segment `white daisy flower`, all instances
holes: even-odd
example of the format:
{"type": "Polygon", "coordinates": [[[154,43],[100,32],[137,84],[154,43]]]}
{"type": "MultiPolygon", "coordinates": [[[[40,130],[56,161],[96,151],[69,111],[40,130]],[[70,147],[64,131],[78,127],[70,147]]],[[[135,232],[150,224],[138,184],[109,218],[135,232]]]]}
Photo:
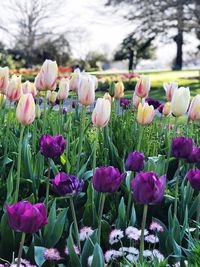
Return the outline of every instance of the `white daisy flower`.
{"type": "Polygon", "coordinates": [[[118,243],[120,239],[121,240],[124,236],[123,231],[119,229],[116,229],[112,230],[109,236],[109,242],[111,245],[115,243],[118,243]]]}

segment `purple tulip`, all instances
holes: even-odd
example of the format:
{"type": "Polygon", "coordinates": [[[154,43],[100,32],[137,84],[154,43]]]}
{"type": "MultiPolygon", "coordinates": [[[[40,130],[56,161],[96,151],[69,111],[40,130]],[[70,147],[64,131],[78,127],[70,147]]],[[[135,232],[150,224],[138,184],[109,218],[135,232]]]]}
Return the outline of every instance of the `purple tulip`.
{"type": "Polygon", "coordinates": [[[63,137],[60,135],[53,136],[49,135],[42,135],[40,139],[40,150],[41,154],[42,154],[46,157],[50,158],[54,158],[58,157],[63,154],[64,151],[66,147],[66,143],[63,137]]]}
{"type": "Polygon", "coordinates": [[[75,102],[73,99],[71,104],[73,109],[75,109],[75,105],[76,107],[75,102]]]}
{"type": "Polygon", "coordinates": [[[121,98],[120,101],[120,106],[122,106],[122,108],[126,110],[127,109],[128,109],[130,104],[130,100],[125,98],[121,98]]]}
{"type": "Polygon", "coordinates": [[[165,106],[165,104],[161,104],[157,109],[159,112],[160,113],[162,114],[164,106],[165,106]]]}
{"type": "Polygon", "coordinates": [[[196,147],[193,147],[192,153],[188,156],[187,161],[189,163],[200,163],[200,148],[196,147]]]}
{"type": "Polygon", "coordinates": [[[48,220],[45,206],[41,203],[35,204],[31,204],[30,202],[26,201],[20,201],[10,206],[6,203],[6,208],[8,216],[9,224],[12,229],[16,231],[27,233],[34,233],[41,229],[44,225],[48,223],[48,220]]]}
{"type": "Polygon", "coordinates": [[[146,102],[150,105],[151,105],[155,108],[153,109],[157,109],[161,104],[162,103],[158,100],[152,98],[148,98],[144,101],[146,102]]]}
{"type": "Polygon", "coordinates": [[[186,159],[191,155],[194,145],[193,139],[191,138],[179,137],[177,137],[172,139],[172,155],[177,158],[181,158],[186,159]]]}
{"type": "Polygon", "coordinates": [[[156,173],[152,172],[141,172],[132,180],[131,185],[133,192],[133,196],[136,202],[140,203],[141,204],[155,204],[161,201],[164,195],[166,184],[166,176],[164,175],[159,178],[158,177],[156,173]]]}
{"type": "Polygon", "coordinates": [[[84,185],[84,181],[82,180],[80,180],[76,177],[72,175],[67,175],[67,174],[63,172],[59,172],[55,177],[53,181],[53,185],[55,190],[58,194],[62,196],[69,195],[78,195],[82,190],[84,185]]]}
{"type": "Polygon", "coordinates": [[[126,166],[126,170],[137,172],[142,171],[144,168],[145,158],[144,154],[138,151],[134,151],[134,152],[129,153],[125,164],[126,166]]]}
{"type": "Polygon", "coordinates": [[[125,176],[125,173],[121,174],[120,173],[118,169],[113,167],[114,166],[111,166],[107,167],[98,167],[93,177],[92,181],[94,189],[98,192],[102,192],[107,193],[105,192],[112,193],[116,192],[119,188],[125,176]]]}
{"type": "Polygon", "coordinates": [[[200,170],[198,169],[192,169],[188,171],[187,176],[186,176],[192,187],[197,190],[200,190],[200,170]]]}
{"type": "Polygon", "coordinates": [[[66,107],[64,107],[62,113],[63,111],[63,114],[67,113],[68,111],[66,107]]]}

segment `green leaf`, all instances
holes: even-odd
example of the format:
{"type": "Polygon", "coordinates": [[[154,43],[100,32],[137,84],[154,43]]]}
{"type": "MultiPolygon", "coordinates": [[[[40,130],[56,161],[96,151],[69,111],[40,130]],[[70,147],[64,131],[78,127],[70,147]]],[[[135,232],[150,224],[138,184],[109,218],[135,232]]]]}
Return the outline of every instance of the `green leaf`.
{"type": "Polygon", "coordinates": [[[35,246],[34,248],[35,260],[36,264],[40,267],[41,267],[46,260],[44,257],[44,253],[45,249],[44,247],[35,246]]]}
{"type": "Polygon", "coordinates": [[[117,227],[120,228],[124,229],[126,226],[126,207],[124,202],[124,198],[122,197],[119,205],[118,212],[118,218],[116,224],[117,227]]]}
{"type": "Polygon", "coordinates": [[[70,234],[67,241],[67,246],[69,251],[70,261],[72,265],[72,266],[81,267],[81,263],[79,257],[76,253],[74,249],[74,243],[72,238],[71,233],[70,234]]]}
{"type": "Polygon", "coordinates": [[[88,257],[92,255],[94,250],[94,245],[97,241],[97,230],[95,230],[93,234],[85,241],[82,252],[81,261],[82,267],[88,267],[88,257]]]}
{"type": "Polygon", "coordinates": [[[91,267],[104,267],[104,255],[100,246],[98,245],[100,244],[96,244],[94,248],[93,258],[92,262],[91,267]]]}
{"type": "Polygon", "coordinates": [[[13,166],[12,166],[9,172],[7,182],[7,190],[6,203],[11,204],[13,204],[13,200],[12,196],[13,190],[13,166]]]}

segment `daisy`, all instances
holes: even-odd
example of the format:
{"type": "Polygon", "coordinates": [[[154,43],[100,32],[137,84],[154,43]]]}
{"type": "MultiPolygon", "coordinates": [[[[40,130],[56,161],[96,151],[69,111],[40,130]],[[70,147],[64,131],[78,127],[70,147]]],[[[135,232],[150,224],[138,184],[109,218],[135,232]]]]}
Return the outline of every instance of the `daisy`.
{"type": "Polygon", "coordinates": [[[149,229],[152,231],[163,232],[164,230],[164,228],[157,222],[152,222],[150,225],[149,229]]]}
{"type": "Polygon", "coordinates": [[[146,241],[150,243],[154,244],[159,242],[159,238],[157,236],[153,235],[149,235],[145,237],[145,241],[146,241]]]}
{"type": "Polygon", "coordinates": [[[105,260],[107,263],[108,263],[113,260],[117,258],[122,256],[124,254],[119,251],[115,250],[108,250],[107,252],[106,250],[105,256],[104,254],[105,260]]]}
{"type": "Polygon", "coordinates": [[[152,252],[153,256],[157,258],[159,262],[163,261],[164,259],[163,253],[162,255],[157,249],[154,249],[152,252]]]}
{"type": "Polygon", "coordinates": [[[115,243],[118,243],[120,239],[121,240],[124,236],[123,231],[119,229],[116,229],[112,230],[109,236],[109,242],[111,245],[115,243]]]}
{"type": "MultiPolygon", "coordinates": [[[[76,254],[80,254],[80,249],[75,245],[73,245],[74,250],[76,254]]],[[[68,255],[69,255],[69,251],[67,247],[66,247],[64,251],[65,254],[68,255]]]]}
{"type": "Polygon", "coordinates": [[[94,232],[91,227],[84,227],[80,230],[79,237],[80,241],[84,241],[85,240],[89,238],[87,237],[90,237],[93,233],[94,232]]]}
{"type": "Polygon", "coordinates": [[[47,260],[55,260],[57,261],[61,259],[59,251],[55,248],[48,248],[50,249],[45,249],[44,254],[44,258],[47,260]]]}

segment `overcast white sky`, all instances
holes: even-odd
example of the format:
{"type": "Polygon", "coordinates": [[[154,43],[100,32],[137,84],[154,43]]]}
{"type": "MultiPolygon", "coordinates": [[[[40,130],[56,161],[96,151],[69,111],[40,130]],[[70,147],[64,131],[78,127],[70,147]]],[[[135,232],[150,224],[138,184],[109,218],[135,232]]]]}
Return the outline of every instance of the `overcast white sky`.
{"type": "MultiPolygon", "coordinates": [[[[106,0],[62,0],[62,4],[59,16],[59,21],[61,22],[60,31],[65,30],[71,30],[75,28],[81,31],[86,32],[79,41],[77,40],[72,43],[72,49],[74,56],[81,57],[84,59],[86,53],[93,50],[107,52],[108,55],[111,56],[120,43],[127,34],[136,29],[136,26],[124,20],[121,15],[126,11],[115,12],[112,8],[103,6],[106,0]]],[[[165,45],[159,43],[157,52],[158,64],[164,65],[168,65],[176,52],[176,45],[172,42],[171,44],[165,45]]],[[[184,49],[191,53],[197,44],[194,38],[187,38],[187,45],[184,49]]],[[[7,15],[2,7],[0,10],[0,17],[4,18],[4,22],[7,15]]],[[[30,0],[11,0],[17,2],[24,1],[32,1],[30,0]]],[[[6,2],[10,0],[0,0],[1,3],[6,2]]],[[[0,39],[5,37],[0,35],[0,39]]]]}

